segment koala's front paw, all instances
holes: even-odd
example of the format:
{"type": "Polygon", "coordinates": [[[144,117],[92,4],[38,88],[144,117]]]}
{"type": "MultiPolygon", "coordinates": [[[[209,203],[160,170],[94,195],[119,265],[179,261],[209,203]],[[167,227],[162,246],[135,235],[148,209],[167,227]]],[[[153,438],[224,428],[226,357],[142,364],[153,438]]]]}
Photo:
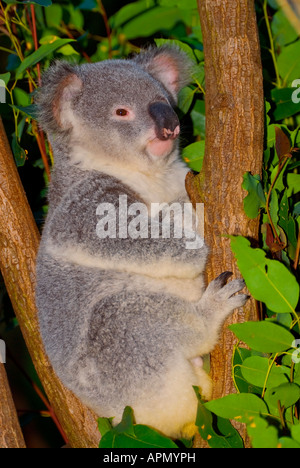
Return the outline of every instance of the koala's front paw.
{"type": "Polygon", "coordinates": [[[243,306],[249,298],[249,296],[245,294],[234,295],[245,287],[245,283],[243,279],[234,280],[226,284],[228,279],[232,276],[232,272],[224,272],[209,284],[201,300],[203,306],[213,312],[219,312],[225,317],[235,309],[243,306]]]}

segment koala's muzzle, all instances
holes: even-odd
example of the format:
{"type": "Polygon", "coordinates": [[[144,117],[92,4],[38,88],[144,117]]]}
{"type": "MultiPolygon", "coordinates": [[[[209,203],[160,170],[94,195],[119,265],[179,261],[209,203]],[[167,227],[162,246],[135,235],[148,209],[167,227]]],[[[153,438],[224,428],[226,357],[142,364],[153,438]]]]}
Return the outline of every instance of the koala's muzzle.
{"type": "Polygon", "coordinates": [[[163,102],[155,102],[150,104],[148,109],[151,116],[155,123],[155,129],[157,138],[163,140],[176,139],[180,132],[180,125],[178,117],[175,112],[170,105],[163,102]]]}

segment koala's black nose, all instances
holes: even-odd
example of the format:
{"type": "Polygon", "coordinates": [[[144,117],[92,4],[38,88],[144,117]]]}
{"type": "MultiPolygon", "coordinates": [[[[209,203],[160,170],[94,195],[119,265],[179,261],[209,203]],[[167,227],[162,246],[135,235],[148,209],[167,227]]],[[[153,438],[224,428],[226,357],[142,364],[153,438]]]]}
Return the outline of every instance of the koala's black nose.
{"type": "Polygon", "coordinates": [[[175,112],[170,105],[164,102],[155,102],[150,104],[148,109],[150,115],[155,122],[156,136],[161,140],[176,139],[180,132],[180,125],[178,117],[175,112]]]}

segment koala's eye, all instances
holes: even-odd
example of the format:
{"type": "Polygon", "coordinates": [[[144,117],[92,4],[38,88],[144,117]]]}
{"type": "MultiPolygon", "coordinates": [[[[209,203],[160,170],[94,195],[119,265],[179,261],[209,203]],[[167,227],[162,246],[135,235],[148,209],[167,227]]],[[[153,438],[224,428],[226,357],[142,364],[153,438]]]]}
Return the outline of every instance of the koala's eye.
{"type": "Polygon", "coordinates": [[[128,116],[129,112],[125,109],[119,108],[121,109],[117,109],[116,111],[116,115],[121,116],[128,116]]]}
{"type": "Polygon", "coordinates": [[[119,106],[121,107],[115,107],[115,109],[113,109],[113,116],[115,120],[124,121],[131,121],[135,119],[135,114],[132,108],[128,107],[123,107],[119,106]]]}

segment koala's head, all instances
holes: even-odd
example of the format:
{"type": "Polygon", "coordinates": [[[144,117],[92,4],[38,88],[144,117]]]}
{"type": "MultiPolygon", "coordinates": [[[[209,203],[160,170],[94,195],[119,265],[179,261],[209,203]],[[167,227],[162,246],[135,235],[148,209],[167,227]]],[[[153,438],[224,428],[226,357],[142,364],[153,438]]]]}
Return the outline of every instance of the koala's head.
{"type": "Polygon", "coordinates": [[[173,108],[176,104],[178,91],[190,81],[191,67],[190,59],[178,48],[164,46],[159,48],[150,48],[131,60],[109,60],[93,64],[86,64],[79,66],[73,66],[65,62],[56,62],[44,75],[43,84],[38,97],[39,119],[42,126],[49,134],[52,141],[57,138],[68,146],[70,160],[85,165],[97,166],[97,162],[122,160],[135,165],[140,163],[161,165],[161,161],[169,161],[177,152],[180,129],[179,120],[173,108]]]}

